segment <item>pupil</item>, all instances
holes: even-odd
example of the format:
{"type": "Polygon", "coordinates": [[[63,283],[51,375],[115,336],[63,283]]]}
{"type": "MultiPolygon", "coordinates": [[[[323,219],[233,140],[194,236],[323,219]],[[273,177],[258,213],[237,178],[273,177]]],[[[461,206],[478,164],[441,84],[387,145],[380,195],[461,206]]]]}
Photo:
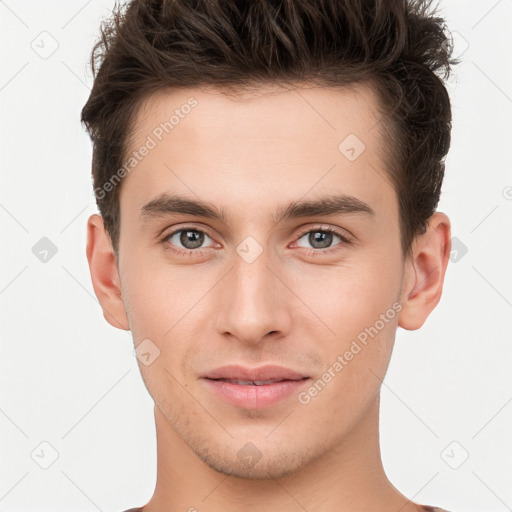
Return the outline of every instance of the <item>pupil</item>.
{"type": "Polygon", "coordinates": [[[324,248],[329,247],[332,241],[332,233],[319,231],[311,233],[309,237],[309,241],[314,248],[324,248]],[[318,242],[320,242],[320,245],[314,245],[318,242]]]}
{"type": "Polygon", "coordinates": [[[180,238],[180,242],[188,249],[194,249],[201,246],[204,240],[204,234],[197,231],[182,231],[180,238]]]}

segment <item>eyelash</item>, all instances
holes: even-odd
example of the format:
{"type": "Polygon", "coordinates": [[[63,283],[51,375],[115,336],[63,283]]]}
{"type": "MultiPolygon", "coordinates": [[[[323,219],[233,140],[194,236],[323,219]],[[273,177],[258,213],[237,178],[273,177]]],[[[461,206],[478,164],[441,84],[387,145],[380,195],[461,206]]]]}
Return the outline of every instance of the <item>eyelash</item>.
{"type": "MultiPolygon", "coordinates": [[[[332,247],[324,249],[313,249],[305,248],[307,255],[329,254],[341,250],[341,245],[350,245],[351,241],[344,235],[340,232],[330,227],[317,227],[312,229],[310,228],[300,233],[294,240],[296,242],[302,238],[306,234],[313,232],[331,233],[337,236],[341,239],[341,242],[332,247]]],[[[185,231],[194,231],[209,236],[205,231],[189,226],[184,226],[164,236],[161,241],[166,247],[166,249],[177,255],[191,257],[206,254],[208,248],[204,249],[192,249],[184,250],[175,248],[167,241],[176,234],[185,231]]]]}

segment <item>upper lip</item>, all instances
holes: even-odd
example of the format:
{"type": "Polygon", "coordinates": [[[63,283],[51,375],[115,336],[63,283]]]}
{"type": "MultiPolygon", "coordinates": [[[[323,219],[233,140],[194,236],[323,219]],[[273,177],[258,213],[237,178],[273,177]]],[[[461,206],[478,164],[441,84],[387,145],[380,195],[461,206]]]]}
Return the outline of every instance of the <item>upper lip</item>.
{"type": "Polygon", "coordinates": [[[275,381],[288,380],[298,380],[307,378],[307,376],[287,368],[280,366],[272,365],[268,365],[257,368],[248,368],[238,365],[228,365],[212,370],[202,376],[203,378],[216,379],[236,379],[250,381],[264,381],[271,380],[275,381]]]}

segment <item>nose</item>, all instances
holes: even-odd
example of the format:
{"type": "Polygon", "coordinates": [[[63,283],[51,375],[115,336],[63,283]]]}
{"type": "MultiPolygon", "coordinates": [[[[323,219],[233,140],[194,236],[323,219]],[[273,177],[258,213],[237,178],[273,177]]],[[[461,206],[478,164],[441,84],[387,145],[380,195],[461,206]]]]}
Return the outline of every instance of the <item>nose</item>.
{"type": "Polygon", "coordinates": [[[235,253],[234,264],[223,285],[218,291],[223,297],[218,301],[221,305],[216,318],[216,328],[222,335],[233,337],[245,344],[255,345],[269,338],[270,334],[282,336],[287,334],[291,325],[291,308],[293,294],[284,283],[284,279],[280,278],[278,269],[271,263],[265,251],[252,262],[248,262],[235,253]]]}

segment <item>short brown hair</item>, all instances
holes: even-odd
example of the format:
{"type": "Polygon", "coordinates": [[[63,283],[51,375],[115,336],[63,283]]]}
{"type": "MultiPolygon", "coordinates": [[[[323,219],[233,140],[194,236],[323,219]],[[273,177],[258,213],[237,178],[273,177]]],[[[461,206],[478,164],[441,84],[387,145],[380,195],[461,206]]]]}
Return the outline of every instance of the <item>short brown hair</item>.
{"type": "Polygon", "coordinates": [[[366,82],[372,85],[379,98],[382,120],[380,128],[384,139],[387,171],[396,190],[399,203],[402,252],[409,253],[415,235],[425,230],[427,221],[437,208],[444,174],[444,160],[450,145],[451,121],[450,101],[443,80],[449,76],[451,65],[458,62],[452,58],[452,39],[443,20],[431,6],[431,0],[134,0],[122,6],[116,4],[110,18],[102,22],[101,36],[92,49],[91,64],[94,80],[92,91],[80,115],[93,143],[92,173],[97,204],[117,257],[120,225],[119,191],[122,186],[104,187],[115,172],[123,165],[138,108],[151,94],[164,89],[212,85],[229,92],[267,83],[281,84],[303,82],[330,87],[366,82]]]}

